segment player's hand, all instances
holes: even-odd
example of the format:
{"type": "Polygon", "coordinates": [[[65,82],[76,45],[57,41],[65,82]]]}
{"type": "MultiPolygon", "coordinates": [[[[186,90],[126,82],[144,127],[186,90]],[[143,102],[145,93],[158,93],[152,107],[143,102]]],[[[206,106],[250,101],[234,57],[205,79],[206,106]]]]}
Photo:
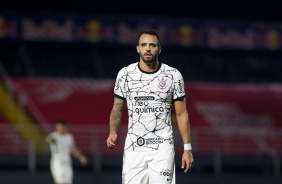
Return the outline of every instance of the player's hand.
{"type": "Polygon", "coordinates": [[[117,138],[117,134],[115,133],[110,133],[106,141],[107,143],[108,148],[111,149],[115,149],[116,146],[114,142],[115,142],[117,138]]]}
{"type": "Polygon", "coordinates": [[[55,141],[51,136],[47,136],[45,139],[45,142],[48,144],[55,143],[55,141]]]}
{"type": "Polygon", "coordinates": [[[194,164],[194,160],[191,150],[185,150],[182,156],[182,163],[181,168],[184,169],[184,172],[187,173],[189,169],[190,170],[193,166],[194,164]]]}
{"type": "Polygon", "coordinates": [[[87,158],[84,156],[80,156],[79,159],[80,162],[84,167],[87,163],[87,158]]]}

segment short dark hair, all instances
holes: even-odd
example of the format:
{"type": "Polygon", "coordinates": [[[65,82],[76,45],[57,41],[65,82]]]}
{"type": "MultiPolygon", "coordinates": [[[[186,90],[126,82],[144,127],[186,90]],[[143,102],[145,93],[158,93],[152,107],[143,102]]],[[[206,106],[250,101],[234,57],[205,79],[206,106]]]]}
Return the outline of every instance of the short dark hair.
{"type": "Polygon", "coordinates": [[[158,45],[160,45],[160,38],[157,32],[153,30],[145,30],[141,32],[138,37],[138,41],[137,45],[139,45],[139,42],[141,35],[146,34],[154,36],[156,36],[158,41],[158,45]]]}
{"type": "Polygon", "coordinates": [[[56,121],[56,124],[61,124],[59,125],[67,126],[67,121],[63,119],[60,119],[56,121]]]}

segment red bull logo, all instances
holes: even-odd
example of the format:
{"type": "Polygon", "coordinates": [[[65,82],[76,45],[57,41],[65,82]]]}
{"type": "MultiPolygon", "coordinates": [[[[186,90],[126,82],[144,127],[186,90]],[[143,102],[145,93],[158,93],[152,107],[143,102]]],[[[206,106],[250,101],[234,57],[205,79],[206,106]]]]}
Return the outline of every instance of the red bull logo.
{"type": "Polygon", "coordinates": [[[282,38],[279,31],[278,31],[274,29],[271,29],[266,32],[264,41],[266,46],[271,50],[275,50],[279,49],[280,45],[281,47],[282,42],[282,38]]]}
{"type": "Polygon", "coordinates": [[[40,23],[36,23],[32,18],[26,18],[22,20],[22,34],[24,39],[29,40],[46,40],[67,41],[71,41],[73,38],[72,29],[73,31],[74,24],[72,20],[67,19],[61,22],[61,23],[57,20],[48,18],[42,19],[40,23]]]}
{"type": "Polygon", "coordinates": [[[80,39],[87,40],[91,42],[97,43],[106,40],[111,40],[113,37],[113,32],[111,28],[103,25],[100,21],[96,20],[89,20],[85,25],[78,28],[78,38],[80,39]]]}
{"type": "Polygon", "coordinates": [[[173,32],[172,36],[173,40],[181,44],[182,46],[187,47],[188,47],[195,44],[199,44],[201,41],[201,34],[191,26],[184,24],[186,25],[182,25],[174,32],[173,32]]]}
{"type": "Polygon", "coordinates": [[[6,20],[4,17],[0,16],[0,39],[5,38],[12,37],[16,37],[17,33],[16,28],[16,23],[11,21],[6,20]]]}

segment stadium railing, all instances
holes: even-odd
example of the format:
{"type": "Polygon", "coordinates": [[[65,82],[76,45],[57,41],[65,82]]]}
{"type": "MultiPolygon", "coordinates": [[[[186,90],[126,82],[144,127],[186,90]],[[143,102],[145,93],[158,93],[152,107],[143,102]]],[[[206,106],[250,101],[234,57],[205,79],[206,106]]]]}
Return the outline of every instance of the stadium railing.
{"type": "MultiPolygon", "coordinates": [[[[209,155],[214,153],[217,151],[224,155],[249,155],[267,152],[275,152],[280,155],[282,155],[282,145],[280,140],[282,139],[282,130],[278,129],[267,131],[259,129],[256,130],[252,129],[245,129],[235,128],[231,129],[226,128],[223,131],[219,132],[209,127],[191,127],[191,135],[193,150],[196,154],[209,155]]],[[[106,147],[106,138],[107,140],[109,130],[108,125],[71,124],[69,127],[69,131],[74,135],[77,146],[84,152],[90,155],[93,151],[93,145],[97,145],[95,147],[100,153],[105,155],[112,154],[122,154],[124,141],[126,136],[127,128],[125,125],[120,126],[118,133],[117,146],[114,152],[106,147]]],[[[0,131],[1,141],[0,154],[6,153],[11,154],[21,154],[27,152],[27,143],[21,139],[13,128],[6,123],[0,123],[0,131]]],[[[176,126],[174,128],[174,139],[176,154],[181,154],[183,149],[181,137],[176,126]]]]}

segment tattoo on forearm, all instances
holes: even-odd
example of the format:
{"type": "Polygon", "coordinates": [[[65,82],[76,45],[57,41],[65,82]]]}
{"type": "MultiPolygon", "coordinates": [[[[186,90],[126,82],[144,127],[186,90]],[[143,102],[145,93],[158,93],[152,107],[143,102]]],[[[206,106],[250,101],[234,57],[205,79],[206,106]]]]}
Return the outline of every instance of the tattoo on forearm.
{"type": "Polygon", "coordinates": [[[114,99],[114,104],[113,108],[111,112],[110,119],[110,130],[111,132],[115,132],[118,128],[120,124],[122,115],[122,111],[124,106],[125,101],[121,99],[117,98],[114,99]]]}

